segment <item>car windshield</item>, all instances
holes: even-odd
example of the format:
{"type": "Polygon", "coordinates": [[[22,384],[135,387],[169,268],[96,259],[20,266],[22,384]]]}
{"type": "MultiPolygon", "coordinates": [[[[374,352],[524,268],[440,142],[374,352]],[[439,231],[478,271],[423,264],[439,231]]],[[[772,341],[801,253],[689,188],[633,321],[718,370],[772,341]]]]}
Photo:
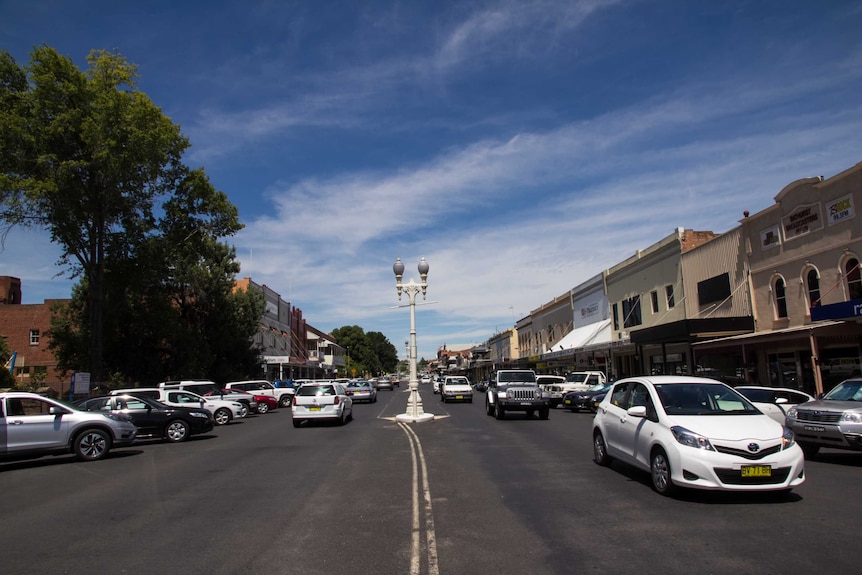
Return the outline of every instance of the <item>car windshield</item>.
{"type": "Polygon", "coordinates": [[[336,395],[336,391],[333,385],[304,385],[299,388],[296,394],[300,396],[327,396],[336,395]]]}
{"type": "Polygon", "coordinates": [[[825,400],[852,401],[862,401],[862,380],[854,380],[852,381],[846,381],[841,383],[827,393],[823,398],[825,400]]]}
{"type": "Polygon", "coordinates": [[[570,383],[583,383],[587,378],[589,374],[583,373],[571,373],[566,376],[566,381],[570,383]]]}
{"type": "Polygon", "coordinates": [[[500,372],[498,381],[501,383],[518,382],[536,383],[535,375],[531,372],[521,372],[515,371],[513,372],[500,372]]]}
{"type": "Polygon", "coordinates": [[[757,414],[762,413],[744,397],[730,388],[720,383],[675,383],[673,384],[656,384],[655,388],[666,413],[670,415],[740,415],[757,414]]]}

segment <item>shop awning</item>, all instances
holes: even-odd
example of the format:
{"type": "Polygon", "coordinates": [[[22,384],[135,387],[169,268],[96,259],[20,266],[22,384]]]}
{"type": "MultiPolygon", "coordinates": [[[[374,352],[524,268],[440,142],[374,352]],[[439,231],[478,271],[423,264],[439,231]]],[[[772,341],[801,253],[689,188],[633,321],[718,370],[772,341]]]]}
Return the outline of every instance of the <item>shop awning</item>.
{"type": "Polygon", "coordinates": [[[612,336],[610,326],[610,320],[608,319],[575,328],[558,342],[554,344],[549,352],[542,354],[542,359],[549,359],[569,355],[575,350],[591,345],[606,343],[610,342],[612,336]]]}
{"type": "Polygon", "coordinates": [[[692,343],[692,347],[696,347],[700,349],[718,347],[726,347],[733,344],[754,343],[760,343],[785,339],[790,337],[803,335],[807,332],[822,330],[829,327],[843,325],[845,322],[837,321],[824,321],[805,325],[792,327],[775,330],[755,332],[692,343]]]}

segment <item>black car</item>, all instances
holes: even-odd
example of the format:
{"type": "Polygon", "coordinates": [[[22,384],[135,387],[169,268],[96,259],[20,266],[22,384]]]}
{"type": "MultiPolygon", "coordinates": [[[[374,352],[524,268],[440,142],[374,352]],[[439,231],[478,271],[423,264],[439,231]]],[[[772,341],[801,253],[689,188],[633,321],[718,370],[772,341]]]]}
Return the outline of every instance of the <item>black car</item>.
{"type": "Polygon", "coordinates": [[[204,409],[169,406],[153,399],[128,395],[117,395],[81,400],[75,404],[84,411],[118,413],[127,415],[138,429],[138,438],[149,437],[163,438],[171,442],[181,442],[196,434],[207,433],[213,429],[214,421],[210,412],[204,409]]]}
{"type": "Polygon", "coordinates": [[[585,391],[574,391],[566,393],[563,397],[561,404],[563,408],[568,409],[573,412],[582,410],[595,411],[594,403],[597,398],[603,398],[612,385],[612,383],[605,383],[603,384],[598,384],[585,391]]]}

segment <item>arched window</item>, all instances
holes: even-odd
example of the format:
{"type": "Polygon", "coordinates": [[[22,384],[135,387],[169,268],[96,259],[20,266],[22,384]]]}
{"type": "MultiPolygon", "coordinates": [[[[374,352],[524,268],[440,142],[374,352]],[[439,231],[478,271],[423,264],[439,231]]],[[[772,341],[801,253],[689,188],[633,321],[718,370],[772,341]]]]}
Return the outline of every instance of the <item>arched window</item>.
{"type": "Polygon", "coordinates": [[[774,281],[773,288],[774,299],[776,316],[778,319],[787,318],[787,308],[786,295],[785,282],[783,278],[779,277],[774,281]]]}
{"type": "Polygon", "coordinates": [[[845,264],[845,279],[847,286],[847,291],[849,300],[862,299],[862,275],[860,275],[859,262],[856,258],[849,258],[845,264]]]}
{"type": "Polygon", "coordinates": [[[809,307],[819,307],[821,304],[820,300],[819,275],[816,269],[812,268],[807,272],[806,279],[809,307]]]}

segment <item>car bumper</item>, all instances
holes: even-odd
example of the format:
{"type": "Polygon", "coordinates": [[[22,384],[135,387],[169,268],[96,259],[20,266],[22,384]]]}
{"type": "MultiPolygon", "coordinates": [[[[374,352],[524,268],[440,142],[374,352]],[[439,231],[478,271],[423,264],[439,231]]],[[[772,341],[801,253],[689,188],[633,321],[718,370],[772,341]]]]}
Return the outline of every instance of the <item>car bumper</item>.
{"type": "Polygon", "coordinates": [[[306,406],[294,406],[292,412],[293,419],[298,420],[325,419],[338,419],[342,417],[344,407],[343,403],[336,406],[331,405],[327,406],[323,406],[318,410],[314,410],[306,406]]]}
{"type": "Polygon", "coordinates": [[[472,401],[473,397],[473,391],[459,391],[457,392],[444,392],[443,396],[446,400],[461,401],[472,401]]]}
{"type": "Polygon", "coordinates": [[[767,456],[758,460],[751,460],[720,452],[710,452],[682,446],[678,449],[668,451],[668,455],[671,460],[673,483],[683,487],[710,490],[739,491],[771,491],[788,489],[802,484],[805,480],[804,467],[804,457],[798,445],[794,445],[788,449],[767,456]],[[743,468],[751,469],[758,466],[762,470],[769,469],[769,476],[758,475],[743,476],[743,468]]]}
{"type": "Polygon", "coordinates": [[[793,432],[799,442],[825,447],[858,451],[862,451],[862,426],[857,424],[843,425],[815,422],[810,422],[786,419],[786,424],[793,432]]]}
{"type": "Polygon", "coordinates": [[[506,411],[531,411],[551,407],[550,401],[546,400],[518,400],[500,399],[496,399],[506,411]]]}

